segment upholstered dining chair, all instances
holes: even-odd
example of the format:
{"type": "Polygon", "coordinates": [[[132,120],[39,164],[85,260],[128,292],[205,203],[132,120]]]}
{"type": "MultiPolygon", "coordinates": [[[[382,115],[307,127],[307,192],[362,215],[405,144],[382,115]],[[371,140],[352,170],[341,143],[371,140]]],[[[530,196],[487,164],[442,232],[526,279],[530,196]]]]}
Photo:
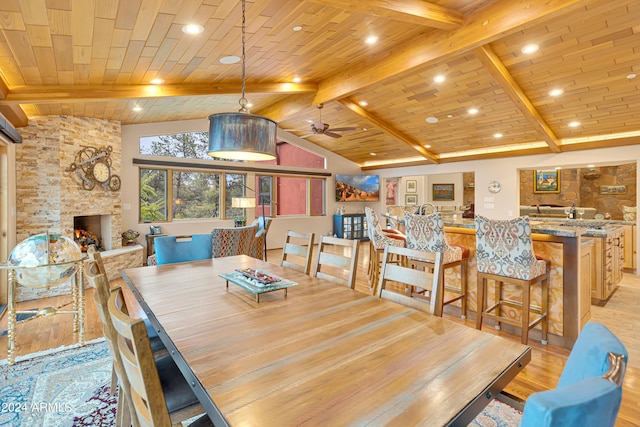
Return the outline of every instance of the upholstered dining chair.
{"type": "Polygon", "coordinates": [[[258,217],[252,225],[257,225],[257,231],[252,242],[250,252],[250,256],[254,258],[261,259],[266,261],[266,254],[265,247],[266,249],[265,241],[266,243],[267,234],[272,223],[273,219],[269,217],[258,217]]]}
{"type": "Polygon", "coordinates": [[[328,236],[321,236],[318,244],[318,248],[315,266],[313,272],[313,276],[355,289],[356,272],[359,248],[359,241],[346,239],[336,238],[328,236]]]}
{"type": "MultiPolygon", "coordinates": [[[[439,293],[443,298],[436,308],[436,315],[442,315],[443,307],[456,301],[461,301],[461,317],[466,319],[466,311],[467,305],[466,301],[467,291],[466,265],[469,254],[469,249],[458,245],[450,245],[447,240],[441,213],[437,212],[429,215],[421,215],[408,213],[404,215],[405,220],[406,244],[407,248],[430,252],[429,259],[408,258],[409,264],[413,267],[427,268],[433,270],[435,252],[443,252],[443,260],[444,268],[440,269],[441,275],[439,282],[442,288],[439,293]],[[445,270],[456,267],[460,265],[460,287],[445,284],[445,270]],[[451,298],[444,300],[445,291],[456,295],[451,298]]],[[[424,289],[411,286],[409,290],[409,296],[420,298],[429,297],[424,289]]]]}
{"type": "Polygon", "coordinates": [[[434,314],[442,300],[440,280],[442,276],[440,272],[443,267],[443,253],[440,248],[434,248],[434,260],[432,273],[425,270],[417,270],[406,265],[396,263],[394,259],[401,258],[427,259],[431,252],[416,250],[387,244],[384,249],[379,283],[376,290],[377,295],[381,298],[423,311],[434,314]],[[422,287],[427,289],[430,293],[431,297],[429,302],[422,299],[412,298],[404,293],[391,291],[386,286],[391,282],[406,286],[422,287]]]}
{"type": "Polygon", "coordinates": [[[502,322],[521,328],[521,342],[527,345],[529,330],[541,324],[541,342],[546,345],[548,329],[548,308],[550,265],[547,261],[537,259],[533,247],[529,217],[519,217],[509,220],[494,220],[476,214],[475,218],[477,273],[477,303],[476,328],[481,330],[483,319],[488,318],[497,322],[496,327],[500,328],[502,322]],[[520,320],[505,316],[502,310],[503,306],[520,309],[520,320]],[[495,281],[493,305],[488,305],[488,280],[495,281]],[[504,285],[506,282],[520,289],[520,301],[517,300],[517,293],[510,289],[511,295],[507,295],[504,285]],[[532,304],[536,299],[531,292],[534,288],[540,288],[538,305],[532,304]],[[539,315],[530,321],[530,311],[539,315]]]}
{"type": "Polygon", "coordinates": [[[378,274],[382,260],[381,256],[387,244],[399,247],[404,247],[406,242],[406,238],[403,233],[396,232],[385,232],[380,225],[378,217],[374,210],[365,206],[365,213],[367,224],[367,231],[369,239],[369,258],[370,262],[368,268],[369,280],[372,290],[376,287],[378,280],[378,274]]]}
{"type": "Polygon", "coordinates": [[[281,263],[282,266],[294,269],[308,275],[310,273],[315,233],[302,233],[290,230],[288,230],[283,247],[281,263]]]}
{"type": "Polygon", "coordinates": [[[211,258],[212,251],[211,246],[212,239],[210,234],[194,234],[190,236],[163,236],[155,239],[156,261],[157,265],[200,260],[211,258]]]}
{"type": "Polygon", "coordinates": [[[628,353],[624,345],[610,330],[600,323],[590,322],[585,325],[571,351],[556,388],[551,390],[535,393],[529,396],[525,403],[520,427],[550,427],[554,426],[571,427],[611,427],[615,425],[622,398],[622,385],[628,361],[628,353]]]}
{"type": "MultiPolygon", "coordinates": [[[[117,346],[128,383],[132,404],[132,418],[136,418],[139,426],[172,426],[204,412],[190,385],[184,378],[169,354],[156,359],[152,352],[143,320],[131,318],[128,314],[121,289],[117,288],[111,292],[108,304],[109,315],[117,335],[117,346]]],[[[197,427],[214,426],[206,414],[189,425],[197,427]]]]}
{"type": "Polygon", "coordinates": [[[249,226],[233,227],[217,227],[213,229],[210,236],[211,240],[211,252],[210,257],[215,258],[238,255],[250,255],[253,241],[258,229],[257,223],[249,226]]]}

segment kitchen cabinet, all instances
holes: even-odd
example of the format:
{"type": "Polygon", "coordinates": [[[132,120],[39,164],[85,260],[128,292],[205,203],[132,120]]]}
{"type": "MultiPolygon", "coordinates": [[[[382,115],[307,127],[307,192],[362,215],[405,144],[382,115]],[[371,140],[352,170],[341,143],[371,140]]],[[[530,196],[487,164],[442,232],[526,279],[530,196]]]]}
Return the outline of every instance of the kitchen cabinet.
{"type": "Polygon", "coordinates": [[[637,265],[636,256],[636,225],[625,225],[624,228],[625,229],[624,236],[624,265],[623,265],[625,269],[636,269],[637,265]]]}
{"type": "Polygon", "coordinates": [[[593,239],[583,239],[581,247],[580,277],[581,284],[578,290],[578,310],[580,327],[581,329],[591,317],[590,307],[591,309],[591,292],[595,285],[596,278],[595,257],[595,244],[593,239]]]}
{"type": "Polygon", "coordinates": [[[591,293],[592,303],[597,304],[602,304],[609,298],[622,279],[624,259],[624,236],[625,232],[623,227],[615,227],[603,237],[590,237],[586,239],[593,239],[595,257],[594,255],[595,279],[592,284],[591,293]]]}
{"type": "Polygon", "coordinates": [[[367,225],[365,214],[361,213],[362,214],[352,214],[334,215],[334,232],[338,238],[364,240],[368,240],[367,225]]]}

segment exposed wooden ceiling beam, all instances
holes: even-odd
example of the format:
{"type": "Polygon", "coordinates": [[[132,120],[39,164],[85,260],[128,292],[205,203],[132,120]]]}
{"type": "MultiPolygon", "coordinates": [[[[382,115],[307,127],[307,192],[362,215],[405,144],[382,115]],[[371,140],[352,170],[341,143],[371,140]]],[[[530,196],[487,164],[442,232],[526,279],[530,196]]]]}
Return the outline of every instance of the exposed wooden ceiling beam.
{"type": "Polygon", "coordinates": [[[315,93],[307,93],[303,94],[292,95],[283,100],[275,103],[260,110],[252,111],[252,113],[270,118],[275,121],[279,121],[291,116],[311,106],[315,95],[315,93]]]}
{"type": "Polygon", "coordinates": [[[394,138],[408,145],[431,162],[429,163],[440,163],[439,159],[427,150],[425,149],[423,145],[398,131],[390,125],[379,118],[371,114],[355,103],[349,100],[342,99],[337,101],[342,105],[354,112],[394,138]]]}
{"type": "MultiPolygon", "coordinates": [[[[98,85],[86,86],[40,86],[18,87],[10,89],[4,100],[0,100],[0,105],[39,103],[54,103],[71,100],[80,101],[103,99],[122,99],[145,98],[231,94],[239,94],[241,83],[225,83],[223,84],[189,85],[110,85],[102,86],[98,85]]],[[[309,92],[316,92],[317,86],[313,84],[276,83],[246,83],[246,93],[276,93],[289,94],[309,92]]]]}
{"type": "Polygon", "coordinates": [[[365,1],[343,0],[310,0],[311,2],[337,8],[345,9],[362,13],[384,17],[404,22],[447,30],[453,30],[459,28],[463,22],[462,14],[458,11],[421,0],[369,0],[365,1]]]}
{"type": "MultiPolygon", "coordinates": [[[[23,127],[28,125],[28,117],[19,105],[0,105],[0,113],[15,127],[23,127]]],[[[0,100],[4,100],[9,92],[9,89],[6,83],[2,77],[0,77],[0,100]]]]}
{"type": "Polygon", "coordinates": [[[561,152],[559,140],[521,88],[507,69],[489,45],[485,45],[475,49],[473,51],[476,56],[483,64],[486,70],[491,74],[529,122],[531,123],[538,134],[549,146],[552,151],[556,153],[561,152]]]}
{"type": "Polygon", "coordinates": [[[569,13],[587,4],[598,0],[549,0],[544,2],[530,1],[526,5],[512,0],[498,0],[466,17],[466,25],[455,31],[448,32],[434,31],[395,51],[393,55],[386,56],[382,59],[360,67],[356,70],[348,69],[340,72],[320,82],[314,104],[319,104],[346,97],[358,91],[392,77],[397,76],[434,61],[470,50],[517,31],[539,20],[569,13]]]}

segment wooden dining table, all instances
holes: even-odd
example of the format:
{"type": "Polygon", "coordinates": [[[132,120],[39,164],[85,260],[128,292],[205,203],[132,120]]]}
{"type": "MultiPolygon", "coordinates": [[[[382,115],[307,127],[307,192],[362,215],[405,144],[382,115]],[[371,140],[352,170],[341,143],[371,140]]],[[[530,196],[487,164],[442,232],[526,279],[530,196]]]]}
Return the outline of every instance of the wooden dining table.
{"type": "Polygon", "coordinates": [[[125,269],[123,276],[215,425],[250,426],[273,426],[466,425],[521,371],[531,358],[531,348],[521,344],[276,265],[242,255],[192,262],[125,269]],[[219,276],[243,268],[260,269],[298,284],[287,289],[263,294],[258,303],[251,293],[219,276]]]}

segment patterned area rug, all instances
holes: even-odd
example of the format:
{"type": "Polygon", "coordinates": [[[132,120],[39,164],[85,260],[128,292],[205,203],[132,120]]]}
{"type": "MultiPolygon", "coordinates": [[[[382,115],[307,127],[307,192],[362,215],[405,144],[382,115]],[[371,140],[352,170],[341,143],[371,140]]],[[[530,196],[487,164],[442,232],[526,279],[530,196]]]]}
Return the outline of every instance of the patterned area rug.
{"type": "Polygon", "coordinates": [[[6,359],[0,362],[0,427],[31,427],[42,426],[51,427],[74,426],[115,426],[116,397],[109,394],[109,386],[111,378],[111,360],[104,339],[99,339],[82,347],[72,346],[18,358],[13,366],[8,365],[6,359]]]}
{"type": "Polygon", "coordinates": [[[515,427],[519,426],[522,416],[522,412],[494,398],[487,406],[469,425],[475,427],[515,427]]]}

